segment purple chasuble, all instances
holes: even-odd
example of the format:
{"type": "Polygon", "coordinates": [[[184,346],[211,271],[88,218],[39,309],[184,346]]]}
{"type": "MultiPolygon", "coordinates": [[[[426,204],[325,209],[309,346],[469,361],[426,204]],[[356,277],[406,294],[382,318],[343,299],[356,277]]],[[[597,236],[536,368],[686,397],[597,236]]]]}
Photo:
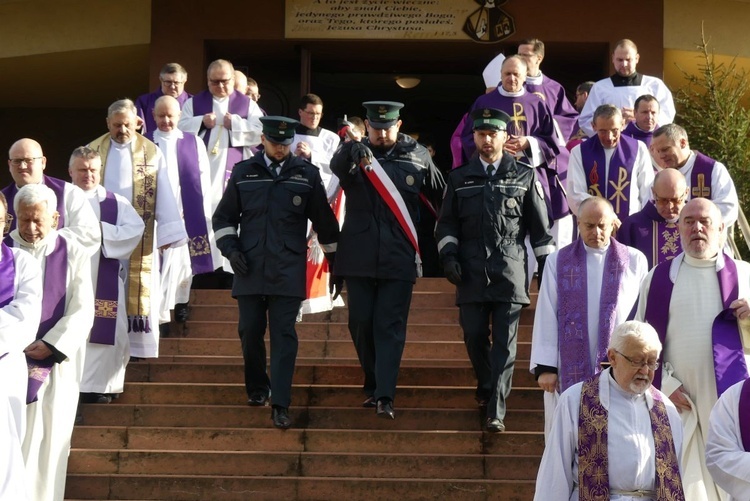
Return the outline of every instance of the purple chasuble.
{"type": "Polygon", "coordinates": [[[647,132],[637,127],[635,121],[631,121],[622,132],[622,136],[623,135],[627,136],[645,143],[648,146],[650,146],[653,136],[654,131],[647,132]]]}
{"type": "Polygon", "coordinates": [[[598,335],[596,365],[591,367],[589,342],[586,251],[582,239],[580,238],[560,250],[557,257],[558,327],[558,345],[560,356],[559,376],[561,391],[599,372],[601,362],[605,360],[611,334],[615,327],[616,309],[621,288],[622,276],[629,263],[630,255],[627,248],[612,238],[605,257],[599,305],[598,335]]]}
{"type": "MultiPolygon", "coordinates": [[[[57,211],[59,214],[56,230],[65,227],[65,200],[64,193],[66,182],[60,179],[51,177],[44,175],[41,183],[53,190],[57,199],[57,211]]],[[[7,215],[8,219],[7,234],[16,228],[16,219],[13,207],[15,197],[19,189],[14,182],[2,189],[8,204],[8,210],[7,215]]],[[[10,247],[12,244],[9,235],[5,241],[10,247]]]]}
{"type": "MultiPolygon", "coordinates": [[[[15,289],[15,261],[14,256],[10,248],[5,244],[0,241],[0,251],[2,258],[0,261],[0,308],[4,307],[10,303],[14,297],[15,289]]],[[[0,360],[8,354],[0,354],[0,360]]]]}
{"type": "Polygon", "coordinates": [[[680,243],[679,230],[677,224],[667,222],[658,212],[652,200],[640,211],[625,218],[617,232],[617,238],[620,243],[633,247],[643,252],[648,261],[649,269],[663,262],[671,260],[682,252],[680,243]]]}
{"type": "Polygon", "coordinates": [[[196,137],[189,134],[184,134],[183,138],[177,141],[176,150],[179,180],[181,191],[181,198],[186,229],[189,239],[189,250],[192,272],[195,275],[203,273],[209,273],[214,270],[211,255],[206,218],[203,207],[203,198],[198,159],[196,137]]]}
{"type": "MultiPolygon", "coordinates": [[[[733,260],[724,254],[724,267],[717,272],[722,298],[723,310],[715,317],[712,328],[712,339],[715,377],[718,397],[731,386],[749,376],[738,326],[734,311],[728,307],[738,296],[737,268],[733,260]]],[[[658,333],[663,346],[665,345],[669,318],[669,310],[674,284],[668,275],[672,262],[665,262],[655,268],[653,274],[647,300],[645,319],[658,333]]],[[[653,385],[661,388],[662,365],[656,370],[653,385]]]]}
{"type": "Polygon", "coordinates": [[[698,198],[703,198],[712,199],[711,185],[712,175],[715,160],[695,150],[696,156],[690,177],[690,187],[689,199],[698,198]]]}
{"type": "MultiPolygon", "coordinates": [[[[136,100],[135,105],[139,115],[144,122],[141,134],[153,142],[153,135],[157,128],[155,120],[153,116],[153,112],[156,100],[164,95],[160,88],[151,93],[142,95],[136,100]]],[[[181,110],[185,103],[192,95],[184,91],[176,98],[181,110]]]]}
{"type": "Polygon", "coordinates": [[[744,450],[750,453],[750,378],[745,380],[742,386],[738,407],[738,411],[740,428],[740,433],[744,450]]]}
{"type": "MultiPolygon", "coordinates": [[[[95,295],[95,316],[89,339],[91,343],[110,345],[114,346],[117,325],[118,303],[118,293],[120,260],[105,257],[102,249],[100,254],[95,295]]],[[[100,204],[100,221],[116,226],[118,213],[117,202],[113,193],[107,190],[105,198],[100,204]]]]}
{"type": "Polygon", "coordinates": [[[557,122],[564,140],[568,140],[578,129],[577,125],[579,114],[575,109],[566,96],[565,91],[562,85],[542,74],[542,83],[538,84],[532,83],[527,79],[524,85],[527,91],[540,97],[546,102],[552,112],[554,118],[557,122]]]}
{"type": "MultiPolygon", "coordinates": [[[[246,120],[251,99],[235,90],[228,98],[228,113],[239,116],[246,120]]],[[[194,116],[198,116],[213,112],[213,95],[208,91],[203,91],[193,97],[193,112],[194,116]]],[[[231,173],[235,164],[242,161],[243,147],[236,147],[228,145],[226,146],[227,152],[227,157],[225,175],[225,183],[231,177],[231,173]]],[[[206,129],[203,139],[210,156],[213,146],[209,146],[210,130],[206,129]]],[[[229,135],[231,142],[231,132],[229,135]]]]}
{"type": "Polygon", "coordinates": [[[583,168],[588,181],[588,193],[593,196],[600,196],[608,199],[612,204],[618,217],[622,220],[629,215],[629,186],[632,180],[632,172],[638,151],[638,144],[637,140],[621,135],[610,161],[608,171],[608,177],[605,170],[606,164],[606,158],[604,148],[599,140],[591,140],[583,142],[580,147],[583,168]],[[609,180],[604,187],[605,179],[609,180]]]}
{"type": "MultiPolygon", "coordinates": [[[[67,277],[67,244],[64,238],[58,236],[55,248],[50,254],[46,256],[43,283],[44,288],[42,300],[42,309],[40,325],[35,340],[40,340],[64,316],[66,299],[67,277]]],[[[37,394],[40,388],[49,375],[51,369],[55,362],[53,355],[43,360],[35,360],[26,356],[29,374],[26,403],[31,403],[37,400],[37,394]]]]}
{"type": "MultiPolygon", "coordinates": [[[[581,395],[578,424],[578,452],[579,464],[578,471],[579,501],[598,501],[610,499],[608,460],[608,412],[599,398],[599,389],[601,372],[583,383],[581,395]]],[[[666,407],[659,393],[653,387],[649,387],[653,400],[653,405],[649,411],[655,451],[655,492],[657,501],[686,501],[680,476],[679,465],[666,407]]],[[[612,379],[610,384],[618,384],[612,379]]]]}

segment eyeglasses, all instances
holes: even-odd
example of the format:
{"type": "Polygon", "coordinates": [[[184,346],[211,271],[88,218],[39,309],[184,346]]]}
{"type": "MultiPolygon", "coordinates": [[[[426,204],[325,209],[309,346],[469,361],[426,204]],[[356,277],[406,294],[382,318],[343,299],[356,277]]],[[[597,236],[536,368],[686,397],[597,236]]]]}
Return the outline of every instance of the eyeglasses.
{"type": "Polygon", "coordinates": [[[219,85],[228,86],[232,80],[231,77],[230,79],[216,80],[209,80],[210,84],[218,86],[219,85]]]}
{"type": "Polygon", "coordinates": [[[654,196],[654,202],[657,204],[662,205],[666,205],[668,204],[673,205],[677,205],[681,204],[684,200],[685,197],[673,198],[664,198],[656,196],[654,196]]]}
{"type": "Polygon", "coordinates": [[[10,161],[12,165],[17,167],[22,165],[23,164],[28,165],[32,165],[35,161],[40,159],[44,157],[34,157],[32,158],[18,158],[10,159],[10,161]]]}
{"type": "Polygon", "coordinates": [[[176,87],[181,85],[185,85],[186,81],[179,81],[165,80],[161,80],[162,84],[172,87],[176,87]]]}
{"type": "Polygon", "coordinates": [[[624,359],[628,361],[633,368],[639,369],[646,366],[649,370],[655,370],[659,367],[660,363],[657,361],[650,362],[646,361],[636,361],[625,355],[617,350],[613,350],[618,354],[621,355],[624,359]]]}

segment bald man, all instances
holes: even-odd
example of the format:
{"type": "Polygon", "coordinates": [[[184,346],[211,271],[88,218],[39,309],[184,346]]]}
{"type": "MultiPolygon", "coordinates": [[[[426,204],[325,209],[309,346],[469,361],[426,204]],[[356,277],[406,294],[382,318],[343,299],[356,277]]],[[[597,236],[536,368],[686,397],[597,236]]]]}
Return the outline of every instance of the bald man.
{"type": "Polygon", "coordinates": [[[673,259],[682,251],[679,241],[679,232],[677,224],[679,214],[688,199],[688,187],[684,176],[677,169],[665,169],[656,175],[652,188],[652,198],[642,210],[627,217],[623,222],[617,233],[617,239],[622,243],[636,248],[645,254],[650,269],[663,262],[673,259]]]}

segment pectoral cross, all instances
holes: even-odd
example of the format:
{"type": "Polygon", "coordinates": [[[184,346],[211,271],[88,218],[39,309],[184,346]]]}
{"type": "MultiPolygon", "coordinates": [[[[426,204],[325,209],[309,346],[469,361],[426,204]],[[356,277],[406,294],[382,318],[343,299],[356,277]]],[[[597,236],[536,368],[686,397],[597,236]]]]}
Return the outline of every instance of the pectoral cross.
{"type": "Polygon", "coordinates": [[[620,201],[627,202],[628,200],[623,191],[631,182],[627,180],[628,176],[627,170],[623,167],[620,167],[618,171],[618,184],[615,184],[615,182],[610,180],[609,182],[615,190],[615,193],[608,200],[615,200],[615,210],[616,214],[620,215],[620,201]]]}
{"type": "Polygon", "coordinates": [[[524,114],[523,104],[515,102],[513,104],[513,115],[510,120],[512,121],[516,130],[516,135],[524,135],[524,130],[520,123],[521,122],[526,122],[527,120],[524,114]]]}
{"type": "Polygon", "coordinates": [[[692,187],[691,193],[693,198],[711,198],[711,188],[705,185],[705,174],[697,174],[697,186],[692,187]]]}

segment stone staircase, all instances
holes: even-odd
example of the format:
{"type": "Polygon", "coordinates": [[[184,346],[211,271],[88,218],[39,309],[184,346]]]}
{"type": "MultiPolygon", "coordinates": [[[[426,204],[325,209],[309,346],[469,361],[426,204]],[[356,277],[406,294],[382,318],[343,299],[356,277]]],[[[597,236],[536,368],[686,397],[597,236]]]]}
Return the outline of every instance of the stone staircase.
{"type": "Polygon", "coordinates": [[[504,434],[489,434],[481,431],[483,418],[474,401],[475,380],[462,340],[452,286],[444,279],[423,279],[417,281],[411,308],[407,338],[395,403],[396,421],[378,419],[373,409],[363,409],[362,376],[346,325],[347,309],[307,316],[297,327],[300,342],[290,411],[295,424],[285,432],[272,427],[269,408],[247,407],[242,378],[242,361],[236,328],[237,308],[228,291],[193,290],[190,319],[183,330],[161,341],[161,358],[129,365],[125,394],[110,405],[83,405],[84,424],[74,429],[65,499],[176,500],[318,500],[425,499],[526,501],[533,498],[534,482],[543,447],[542,395],[528,371],[533,307],[523,310],[519,335],[518,358],[504,434]]]}

